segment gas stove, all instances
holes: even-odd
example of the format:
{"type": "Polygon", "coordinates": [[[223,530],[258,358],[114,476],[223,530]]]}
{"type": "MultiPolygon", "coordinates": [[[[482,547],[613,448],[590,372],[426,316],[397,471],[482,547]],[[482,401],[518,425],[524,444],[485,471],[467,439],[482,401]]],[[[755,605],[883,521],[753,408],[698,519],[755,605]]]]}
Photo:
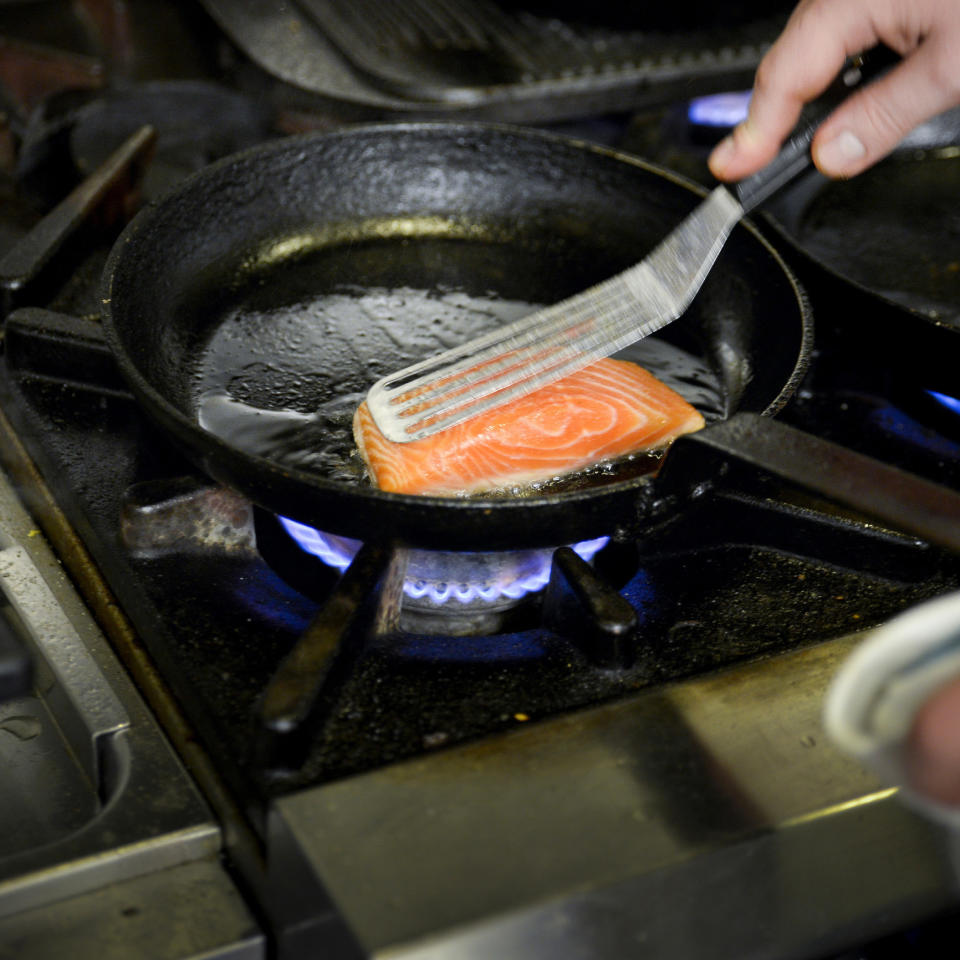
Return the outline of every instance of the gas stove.
{"type": "MultiPolygon", "coordinates": [[[[118,373],[99,324],[98,278],[119,226],[144,197],[155,198],[213,158],[295,130],[459,110],[497,118],[497,97],[445,94],[396,79],[416,77],[410,45],[391,49],[392,84],[357,67],[363,33],[356,21],[322,32],[311,3],[284,5],[280,21],[259,5],[207,3],[166,23],[164,38],[141,38],[153,4],[79,5],[89,22],[54,3],[25,4],[24,28],[10,44],[21,60],[70,66],[9,116],[0,273],[6,292],[0,391],[0,461],[13,487],[1,487],[0,557],[10,557],[11,696],[0,708],[0,747],[14,746],[19,848],[0,851],[0,944],[39,958],[63,935],[104,957],[132,955],[173,914],[183,937],[168,940],[169,957],[550,957],[829,958],[855,945],[871,957],[926,938],[957,909],[947,840],[823,739],[821,698],[838,664],[869,629],[907,607],[960,587],[956,554],[780,479],[768,464],[737,463],[725,482],[698,491],[671,522],[533,550],[443,555],[351,540],[271,514],[202,474],[145,414],[118,373]],[[297,83],[248,29],[259,16],[266,37],[283,28],[320,42],[331,57],[297,83]],[[31,736],[53,737],[49,780],[29,781],[31,736]],[[53,584],[38,626],[25,619],[36,571],[53,584]],[[55,11],[61,49],[38,42],[43,9],[55,11]],[[56,794],[49,817],[30,808],[56,794]],[[66,640],[48,641],[52,621],[66,640]]],[[[812,363],[782,422],[954,490],[960,488],[960,416],[949,405],[960,341],[945,307],[941,270],[936,305],[902,301],[853,277],[797,236],[797,220],[775,211],[757,222],[799,277],[813,307],[817,337],[812,363]]],[[[698,179],[713,132],[678,125],[677,84],[698,95],[743,83],[773,28],[746,15],[749,40],[725,55],[706,30],[695,53],[679,51],[642,69],[623,52],[642,39],[633,25],[621,36],[616,67],[580,60],[576,77],[539,69],[507,77],[524,88],[522,117],[635,152],[698,179]]],[[[512,37],[547,31],[561,49],[598,52],[596,21],[583,34],[530,6],[512,37]]],[[[683,487],[684,457],[671,465],[683,487]]]]}

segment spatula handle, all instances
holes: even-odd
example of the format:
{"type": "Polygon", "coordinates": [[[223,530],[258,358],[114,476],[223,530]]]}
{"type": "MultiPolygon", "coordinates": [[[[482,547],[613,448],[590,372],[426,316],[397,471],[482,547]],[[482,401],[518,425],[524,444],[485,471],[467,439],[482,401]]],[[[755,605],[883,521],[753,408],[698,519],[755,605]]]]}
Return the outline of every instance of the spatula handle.
{"type": "Polygon", "coordinates": [[[901,58],[882,44],[849,61],[837,79],[823,95],[804,109],[799,122],[774,160],[764,168],[731,187],[746,214],[750,212],[808,168],[812,163],[810,146],[817,129],[830,113],[853,92],[889,71],[901,58]]]}

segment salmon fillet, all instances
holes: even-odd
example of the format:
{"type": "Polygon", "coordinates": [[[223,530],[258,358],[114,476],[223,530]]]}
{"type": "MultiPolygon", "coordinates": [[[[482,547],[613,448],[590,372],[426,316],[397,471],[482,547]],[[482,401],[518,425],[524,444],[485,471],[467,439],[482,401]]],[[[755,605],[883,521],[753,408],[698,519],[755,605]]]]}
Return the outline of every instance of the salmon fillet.
{"type": "Polygon", "coordinates": [[[667,446],[675,437],[704,427],[703,416],[682,397],[643,368],[626,361],[603,359],[573,374],[465,422],[431,436],[406,443],[388,441],[375,424],[365,402],[356,410],[353,427],[356,444],[377,486],[384,490],[411,494],[453,496],[527,484],[553,478],[630,453],[654,450],[667,446]]]}

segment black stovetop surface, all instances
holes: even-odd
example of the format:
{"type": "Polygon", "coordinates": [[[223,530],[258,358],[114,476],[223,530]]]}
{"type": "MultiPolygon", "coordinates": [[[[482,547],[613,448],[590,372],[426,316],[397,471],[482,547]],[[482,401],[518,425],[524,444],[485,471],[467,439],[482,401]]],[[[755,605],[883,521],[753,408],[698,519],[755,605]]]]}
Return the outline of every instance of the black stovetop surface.
{"type": "MultiPolygon", "coordinates": [[[[375,640],[340,691],[330,714],[299,770],[281,774],[261,768],[255,755],[259,700],[267,680],[318,609],[318,603],[291,588],[254,552],[212,542],[172,544],[151,557],[130,550],[122,539],[120,518],[123,505],[146,489],[158,499],[206,482],[146,418],[103,359],[96,321],[28,307],[10,316],[0,382],[0,402],[72,526],[79,534],[222,774],[255,807],[272,796],[490,734],[523,723],[630,694],[638,689],[824,640],[881,622],[897,611],[960,585],[960,564],[942,551],[851,517],[762,477],[742,488],[702,498],[666,529],[602,552],[596,563],[639,614],[639,650],[634,666],[621,670],[599,669],[569,640],[538,621],[535,599],[519,628],[474,638],[399,632],[375,640]]],[[[960,428],[927,397],[958,348],[956,333],[857,293],[827,278],[808,271],[818,329],[817,351],[809,375],[784,417],[793,424],[953,486],[960,486],[960,428]]],[[[49,306],[83,313],[77,277],[49,306]]],[[[333,575],[318,585],[315,598],[334,585],[333,575]]]]}

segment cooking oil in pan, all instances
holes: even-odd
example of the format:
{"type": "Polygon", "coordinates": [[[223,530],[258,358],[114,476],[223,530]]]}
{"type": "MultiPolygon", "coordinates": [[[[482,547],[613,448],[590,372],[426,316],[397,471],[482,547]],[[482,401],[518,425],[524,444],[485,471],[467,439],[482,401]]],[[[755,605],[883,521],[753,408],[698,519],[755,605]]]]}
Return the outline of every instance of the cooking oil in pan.
{"type": "MultiPolygon", "coordinates": [[[[383,375],[458,344],[539,308],[540,304],[470,294],[456,290],[424,290],[411,288],[344,290],[306,301],[262,310],[239,309],[220,323],[202,352],[196,375],[196,415],[203,428],[247,453],[339,483],[365,484],[369,482],[353,441],[352,417],[370,385],[383,375]]],[[[701,358],[663,340],[650,337],[617,355],[642,365],[697,407],[709,423],[722,417],[723,399],[719,381],[701,358]]],[[[502,490],[505,496],[554,494],[579,487],[628,479],[654,470],[658,458],[642,454],[522,490],[502,490]]]]}

